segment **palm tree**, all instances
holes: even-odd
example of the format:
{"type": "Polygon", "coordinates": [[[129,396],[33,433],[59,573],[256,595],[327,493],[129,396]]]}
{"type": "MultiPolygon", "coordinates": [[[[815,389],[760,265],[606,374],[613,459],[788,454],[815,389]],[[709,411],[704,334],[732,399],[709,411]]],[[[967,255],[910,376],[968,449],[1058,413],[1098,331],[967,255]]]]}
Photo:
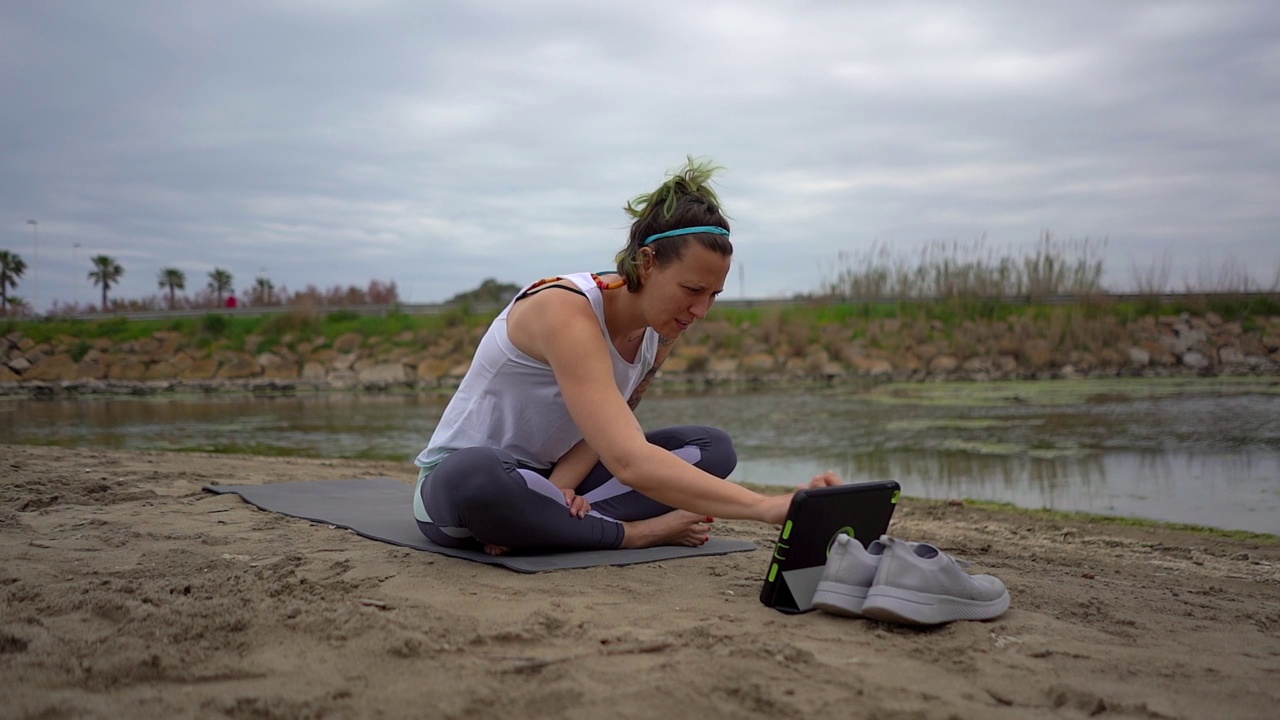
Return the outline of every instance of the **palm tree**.
{"type": "Polygon", "coordinates": [[[175,305],[175,290],[185,290],[185,275],[181,270],[174,268],[165,268],[160,271],[158,280],[160,289],[168,288],[169,294],[169,307],[172,311],[175,305]]]}
{"type": "Polygon", "coordinates": [[[10,305],[8,289],[16,289],[18,280],[25,272],[27,266],[24,260],[16,253],[6,250],[0,250],[0,311],[7,311],[10,305]]]}
{"type": "Polygon", "coordinates": [[[209,280],[208,289],[216,294],[218,307],[222,307],[223,294],[229,292],[232,288],[233,278],[230,272],[221,268],[216,268],[208,274],[209,280]]]}
{"type": "Polygon", "coordinates": [[[105,313],[109,307],[107,297],[109,288],[118,282],[124,271],[122,267],[114,258],[104,255],[98,255],[90,259],[95,269],[88,273],[89,279],[93,280],[94,284],[102,286],[102,309],[105,313]]]}
{"type": "Polygon", "coordinates": [[[261,305],[270,305],[272,302],[272,296],[274,289],[274,285],[267,277],[257,277],[255,280],[254,303],[261,305]]]}

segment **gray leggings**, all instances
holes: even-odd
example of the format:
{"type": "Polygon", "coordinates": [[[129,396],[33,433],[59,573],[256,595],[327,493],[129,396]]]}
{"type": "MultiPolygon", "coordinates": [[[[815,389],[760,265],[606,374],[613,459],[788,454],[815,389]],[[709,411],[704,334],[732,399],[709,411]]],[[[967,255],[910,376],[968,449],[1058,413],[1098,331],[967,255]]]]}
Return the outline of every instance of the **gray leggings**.
{"type": "MultiPolygon", "coordinates": [[[[570,515],[563,494],[546,478],[550,470],[535,470],[519,464],[511,454],[494,448],[474,447],[453,452],[434,468],[421,488],[422,500],[433,523],[418,522],[419,529],[431,541],[448,547],[477,548],[486,543],[524,550],[574,550],[619,548],[624,538],[623,522],[655,517],[674,509],[647,497],[621,482],[599,462],[574,491],[589,502],[592,510],[582,519],[570,515]]],[[[729,436],[715,427],[681,426],[649,432],[646,439],[709,473],[725,479],[736,466],[736,454],[729,436]]]]}

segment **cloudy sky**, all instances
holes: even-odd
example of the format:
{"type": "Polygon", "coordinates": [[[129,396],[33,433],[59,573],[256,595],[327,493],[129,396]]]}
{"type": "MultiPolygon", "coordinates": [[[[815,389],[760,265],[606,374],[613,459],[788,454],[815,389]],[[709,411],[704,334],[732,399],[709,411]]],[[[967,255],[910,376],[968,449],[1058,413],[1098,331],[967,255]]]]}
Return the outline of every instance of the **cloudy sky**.
{"type": "Polygon", "coordinates": [[[767,297],[813,290],[843,252],[854,257],[872,247],[911,249],[939,240],[1028,250],[1044,228],[1063,238],[1106,239],[1107,284],[1120,288],[1168,256],[1176,283],[1226,263],[1267,285],[1280,269],[1280,15],[1274,0],[1171,2],[988,2],[730,1],[614,3],[595,0],[207,0],[4,2],[0,13],[0,247],[21,253],[30,266],[17,294],[40,303],[92,299],[88,256],[109,253],[126,268],[117,296],[151,296],[162,266],[186,271],[189,291],[202,287],[213,267],[229,268],[242,288],[260,274],[290,288],[395,280],[407,302],[438,302],[489,277],[516,283],[559,272],[607,268],[626,235],[625,200],[655,185],[688,154],[710,157],[725,167],[718,188],[733,222],[737,264],[725,297],[767,297]]]}

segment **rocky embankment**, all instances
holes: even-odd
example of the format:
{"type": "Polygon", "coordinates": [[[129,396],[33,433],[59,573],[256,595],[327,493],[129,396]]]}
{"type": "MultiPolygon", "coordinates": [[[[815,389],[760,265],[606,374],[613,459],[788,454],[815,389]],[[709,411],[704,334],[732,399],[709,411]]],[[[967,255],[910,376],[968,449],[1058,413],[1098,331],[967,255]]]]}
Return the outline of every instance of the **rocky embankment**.
{"type": "MultiPolygon", "coordinates": [[[[774,317],[755,325],[734,326],[717,320],[700,323],[683,338],[661,373],[663,383],[697,385],[743,382],[873,380],[981,380],[1174,375],[1280,375],[1280,317],[1256,318],[1247,323],[1227,321],[1212,313],[1150,316],[1131,322],[1056,313],[1040,319],[1020,317],[1004,321],[965,321],[951,328],[938,321],[892,319],[821,324],[774,317]]],[[[14,331],[0,339],[0,395],[253,391],[282,392],[352,389],[378,391],[452,387],[462,378],[483,329],[459,327],[440,331],[405,331],[390,338],[349,333],[337,337],[285,335],[266,348],[263,337],[248,336],[234,348],[227,339],[203,343],[177,332],[157,332],[148,337],[123,342],[63,336],[41,343],[14,331]]]]}

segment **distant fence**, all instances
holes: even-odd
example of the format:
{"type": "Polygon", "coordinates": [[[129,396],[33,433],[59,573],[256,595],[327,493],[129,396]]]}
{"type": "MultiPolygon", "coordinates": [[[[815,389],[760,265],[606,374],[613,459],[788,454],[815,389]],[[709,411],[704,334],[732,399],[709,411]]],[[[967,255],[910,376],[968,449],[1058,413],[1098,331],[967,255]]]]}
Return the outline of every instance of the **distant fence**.
{"type": "MultiPolygon", "coordinates": [[[[717,300],[716,309],[765,309],[807,306],[901,304],[939,304],[958,299],[968,302],[991,302],[1015,304],[1068,305],[1095,302],[1155,302],[1166,304],[1208,299],[1253,300],[1280,300],[1280,292],[1224,292],[1192,293],[1140,294],[1053,295],[1044,297],[936,298],[902,298],[888,297],[871,299],[839,297],[734,299],[717,300]]],[[[496,313],[504,307],[503,303],[451,304],[412,304],[396,303],[322,306],[291,305],[287,306],[249,306],[245,307],[97,313],[19,318],[26,320],[48,320],[61,319],[92,320],[119,319],[137,321],[200,317],[212,314],[248,317],[282,315],[297,312],[313,312],[319,314],[345,312],[365,316],[383,316],[395,313],[411,315],[437,315],[465,308],[476,314],[496,313]]]]}

